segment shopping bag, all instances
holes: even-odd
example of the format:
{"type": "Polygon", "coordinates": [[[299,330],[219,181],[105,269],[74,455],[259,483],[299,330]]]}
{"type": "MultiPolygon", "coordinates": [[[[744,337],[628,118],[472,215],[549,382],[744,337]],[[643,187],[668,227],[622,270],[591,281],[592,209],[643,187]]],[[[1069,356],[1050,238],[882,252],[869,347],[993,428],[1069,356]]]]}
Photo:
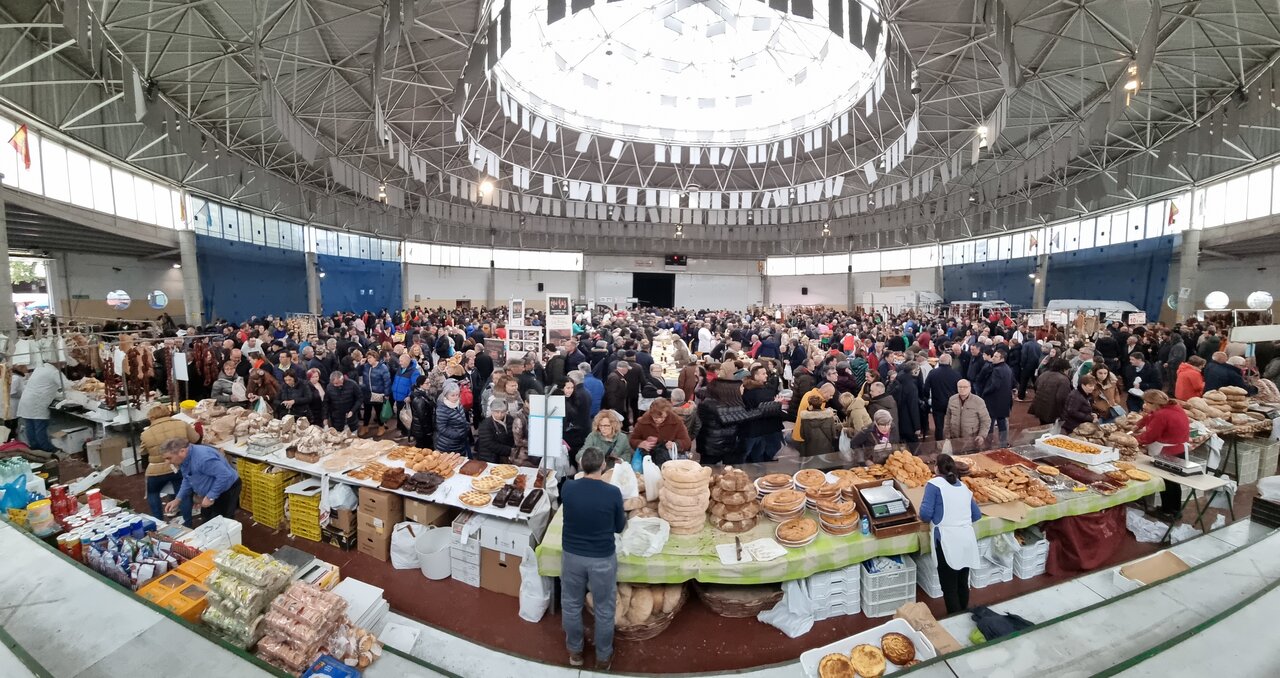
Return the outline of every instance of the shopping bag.
{"type": "Polygon", "coordinates": [[[391,402],[383,399],[380,414],[380,420],[384,422],[389,421],[394,415],[394,408],[391,402]]]}
{"type": "Polygon", "coordinates": [[[401,408],[398,416],[401,424],[407,429],[412,429],[413,419],[412,409],[407,401],[401,406],[401,408]]]}
{"type": "Polygon", "coordinates": [[[265,398],[259,397],[256,401],[253,408],[254,412],[262,415],[271,416],[271,409],[265,398]]]}
{"type": "Polygon", "coordinates": [[[625,555],[644,557],[650,557],[662,551],[670,535],[670,523],[660,518],[648,517],[646,518],[633,518],[627,521],[626,529],[618,538],[618,549],[625,555]]]}
{"type": "Polygon", "coordinates": [[[415,569],[420,566],[418,554],[415,547],[418,535],[422,527],[410,521],[397,523],[393,531],[390,548],[390,561],[394,569],[415,569]]]}
{"type": "Polygon", "coordinates": [[[804,584],[804,578],[782,582],[783,598],[774,608],[760,612],[757,616],[758,620],[776,627],[791,639],[806,634],[814,625],[813,606],[804,584]]]}
{"type": "Polygon", "coordinates": [[[553,583],[550,577],[544,577],[539,574],[536,554],[531,546],[526,546],[519,570],[521,578],[519,601],[519,613],[520,618],[532,623],[538,623],[550,607],[553,588],[553,583]]]}
{"type": "Polygon", "coordinates": [[[233,383],[231,394],[231,401],[234,403],[241,403],[247,401],[248,397],[246,387],[242,378],[238,376],[233,383]]]}
{"type": "Polygon", "coordinates": [[[622,495],[624,501],[639,496],[638,482],[636,473],[632,466],[627,464],[616,464],[611,475],[610,483],[619,489],[622,495]]]}

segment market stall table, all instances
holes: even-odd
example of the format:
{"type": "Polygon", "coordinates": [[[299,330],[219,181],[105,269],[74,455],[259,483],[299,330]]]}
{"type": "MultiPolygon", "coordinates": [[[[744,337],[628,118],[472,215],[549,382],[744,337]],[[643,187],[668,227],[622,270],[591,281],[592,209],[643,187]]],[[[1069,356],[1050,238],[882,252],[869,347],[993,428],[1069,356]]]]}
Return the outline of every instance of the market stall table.
{"type": "MultiPolygon", "coordinates": [[[[1197,512],[1192,524],[1198,525],[1204,533],[1209,530],[1202,519],[1218,493],[1228,493],[1227,507],[1233,523],[1235,519],[1233,504],[1230,493],[1225,489],[1230,481],[1225,477],[1206,474],[1197,474],[1186,476],[1167,471],[1154,465],[1149,456],[1141,455],[1132,461],[1135,467],[1163,480],[1181,485],[1190,491],[1179,508],[1179,516],[1188,504],[1194,502],[1197,512]],[[1205,493],[1205,500],[1203,506],[1199,498],[1199,493],[1205,493]]],[[[1172,520],[1161,541],[1164,542],[1168,540],[1176,522],[1172,520]]]]}

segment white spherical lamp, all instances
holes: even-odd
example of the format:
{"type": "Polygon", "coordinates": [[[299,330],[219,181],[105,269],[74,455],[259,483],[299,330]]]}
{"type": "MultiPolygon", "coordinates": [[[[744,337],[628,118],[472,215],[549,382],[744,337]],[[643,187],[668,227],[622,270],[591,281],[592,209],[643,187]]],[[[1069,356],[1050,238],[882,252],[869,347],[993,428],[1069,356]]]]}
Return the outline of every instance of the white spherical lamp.
{"type": "Polygon", "coordinates": [[[1265,310],[1271,308],[1273,301],[1273,297],[1269,292],[1263,291],[1255,291],[1248,296],[1246,303],[1249,308],[1255,310],[1265,310]]]}
{"type": "Polygon", "coordinates": [[[1207,308],[1214,310],[1221,310],[1227,308],[1230,301],[1229,297],[1226,293],[1219,291],[1215,291],[1208,294],[1205,298],[1204,302],[1207,308]]]}

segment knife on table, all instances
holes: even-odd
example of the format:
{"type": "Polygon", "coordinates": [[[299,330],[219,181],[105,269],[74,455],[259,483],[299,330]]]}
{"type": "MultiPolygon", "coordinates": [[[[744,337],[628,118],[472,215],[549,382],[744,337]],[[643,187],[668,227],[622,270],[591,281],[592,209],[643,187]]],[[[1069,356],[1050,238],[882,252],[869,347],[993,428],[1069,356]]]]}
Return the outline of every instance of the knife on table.
{"type": "Polygon", "coordinates": [[[740,562],[742,559],[742,544],[739,536],[735,536],[736,559],[740,562]]]}

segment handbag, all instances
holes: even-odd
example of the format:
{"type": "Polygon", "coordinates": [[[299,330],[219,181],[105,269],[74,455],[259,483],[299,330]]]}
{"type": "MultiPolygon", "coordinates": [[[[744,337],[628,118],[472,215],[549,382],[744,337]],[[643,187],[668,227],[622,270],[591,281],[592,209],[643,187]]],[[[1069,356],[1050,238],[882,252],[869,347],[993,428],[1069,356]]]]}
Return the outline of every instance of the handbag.
{"type": "Polygon", "coordinates": [[[385,393],[370,393],[370,403],[385,403],[385,393]]]}
{"type": "Polygon", "coordinates": [[[401,408],[398,417],[401,424],[407,429],[411,429],[413,422],[413,418],[412,409],[407,401],[401,408]]]}

